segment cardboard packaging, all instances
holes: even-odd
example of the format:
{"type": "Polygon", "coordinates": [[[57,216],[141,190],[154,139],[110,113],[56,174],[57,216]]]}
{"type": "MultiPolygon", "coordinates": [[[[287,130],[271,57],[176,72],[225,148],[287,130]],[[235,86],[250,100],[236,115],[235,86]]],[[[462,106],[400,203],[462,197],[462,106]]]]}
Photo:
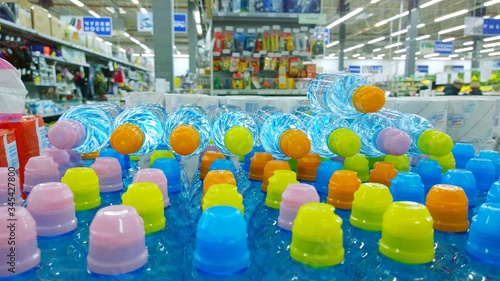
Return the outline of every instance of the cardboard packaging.
{"type": "Polygon", "coordinates": [[[50,18],[48,17],[49,13],[48,10],[36,5],[33,5],[33,6],[31,10],[31,14],[33,29],[43,34],[49,35],[50,37],[51,33],[51,25],[50,18]]]}
{"type": "Polygon", "coordinates": [[[63,27],[59,18],[52,16],[51,21],[51,36],[58,39],[63,40],[65,36],[65,28],[63,27]]]}

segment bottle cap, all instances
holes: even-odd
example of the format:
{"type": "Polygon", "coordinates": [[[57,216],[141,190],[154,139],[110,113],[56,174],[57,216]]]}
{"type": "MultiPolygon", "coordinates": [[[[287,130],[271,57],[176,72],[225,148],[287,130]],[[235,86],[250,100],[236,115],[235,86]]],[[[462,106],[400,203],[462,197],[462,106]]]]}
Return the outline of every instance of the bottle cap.
{"type": "MultiPolygon", "coordinates": [[[[382,161],[389,162],[393,162],[391,161],[385,161],[385,157],[389,155],[383,155],[385,156],[377,157],[367,157],[369,169],[373,169],[375,163],[380,162],[384,162],[382,161]]],[[[395,157],[397,157],[396,155],[395,157]]]]}
{"type": "Polygon", "coordinates": [[[477,156],[477,158],[479,158],[490,159],[493,163],[495,167],[495,179],[498,179],[500,175],[500,155],[497,151],[489,150],[481,150],[477,156]]]}
{"type": "Polygon", "coordinates": [[[213,161],[209,168],[209,171],[218,170],[226,170],[231,172],[236,179],[237,175],[237,170],[234,163],[230,160],[221,159],[217,159],[213,161]]]}
{"type": "Polygon", "coordinates": [[[419,137],[417,142],[419,150],[424,154],[440,157],[448,154],[452,151],[453,147],[453,141],[450,136],[445,133],[432,129],[430,129],[423,132],[419,137]]]}
{"type": "Polygon", "coordinates": [[[256,152],[265,152],[262,146],[258,145],[260,146],[254,146],[250,153],[246,154],[244,157],[243,164],[242,166],[243,170],[248,171],[250,170],[250,166],[252,157],[254,156],[256,152]]]}
{"type": "Polygon", "coordinates": [[[167,158],[161,158],[156,160],[153,164],[152,168],[156,168],[161,170],[167,178],[167,190],[169,194],[179,193],[182,189],[181,176],[181,172],[179,163],[175,159],[167,158]]]}
{"type": "Polygon", "coordinates": [[[98,174],[99,180],[100,192],[110,192],[117,191],[123,189],[122,172],[120,164],[116,158],[108,157],[98,157],[95,161],[90,167],[98,174]]]}
{"type": "Polygon", "coordinates": [[[143,145],[145,140],[145,136],[143,132],[140,127],[134,124],[124,124],[117,127],[111,135],[110,139],[110,143],[113,148],[117,151],[122,154],[130,154],[134,153],[140,149],[143,145]]]}
{"type": "Polygon", "coordinates": [[[476,191],[483,192],[487,192],[491,186],[495,181],[495,169],[494,165],[492,161],[488,159],[472,158],[466,165],[466,169],[472,172],[476,181],[476,191]]]}
{"type": "Polygon", "coordinates": [[[156,150],[151,154],[149,162],[149,167],[153,167],[152,166],[157,159],[163,158],[167,158],[176,159],[175,155],[174,154],[171,150],[156,150]]]}
{"type": "Polygon", "coordinates": [[[425,204],[425,191],[419,175],[415,173],[411,172],[399,172],[391,181],[391,186],[390,191],[392,195],[394,202],[399,201],[411,201],[416,202],[421,204],[425,204]]]}
{"type": "Polygon", "coordinates": [[[216,206],[208,209],[203,212],[199,221],[196,233],[196,249],[194,253],[194,266],[199,271],[214,275],[230,275],[240,272],[249,267],[250,263],[250,255],[247,238],[247,225],[245,220],[240,211],[234,207],[224,206],[216,206]]]}
{"type": "Polygon", "coordinates": [[[359,186],[358,190],[354,192],[354,199],[352,203],[352,209],[350,219],[351,225],[364,230],[374,231],[378,231],[382,230],[382,222],[384,213],[393,201],[392,195],[386,185],[376,183],[364,183],[359,186]]]}
{"type": "Polygon", "coordinates": [[[291,170],[289,165],[288,162],[280,160],[272,160],[267,162],[264,168],[263,178],[262,189],[263,192],[267,192],[269,183],[269,178],[272,177],[277,170],[286,170],[290,171],[291,170]]]}
{"type": "Polygon", "coordinates": [[[131,155],[130,157],[130,161],[140,161],[141,157],[136,155],[131,155]]]}
{"type": "Polygon", "coordinates": [[[419,174],[423,183],[425,192],[427,194],[431,187],[436,184],[441,183],[442,173],[443,169],[437,164],[439,163],[435,160],[426,159],[422,159],[418,161],[416,166],[412,170],[412,172],[419,174]]]}
{"type": "Polygon", "coordinates": [[[331,133],[328,138],[328,147],[334,154],[339,155],[345,157],[350,157],[355,155],[360,152],[361,146],[361,141],[358,135],[353,132],[349,129],[345,128],[338,128],[331,133]]]}
{"type": "Polygon", "coordinates": [[[9,205],[10,206],[9,202],[9,198],[15,197],[15,205],[21,206],[23,203],[19,178],[14,172],[13,181],[9,181],[9,171],[7,167],[0,167],[0,207],[9,205]],[[14,187],[14,196],[10,193],[13,191],[8,189],[14,187]]]}
{"type": "Polygon", "coordinates": [[[327,160],[328,161],[322,161],[319,166],[318,169],[315,186],[318,192],[319,193],[323,194],[327,194],[329,191],[329,182],[332,176],[335,171],[342,170],[343,168],[341,163],[335,161],[331,161],[327,160]]]}
{"type": "Polygon", "coordinates": [[[299,208],[292,230],[292,241],[290,245],[290,254],[293,259],[303,264],[315,267],[322,267],[333,266],[341,263],[344,259],[343,236],[341,227],[342,223],[342,219],[334,213],[335,208],[330,205],[322,203],[306,203],[299,208]]]}
{"type": "Polygon", "coordinates": [[[476,180],[474,176],[471,172],[467,170],[457,169],[452,169],[447,171],[442,177],[442,184],[454,185],[462,188],[466,195],[468,199],[468,207],[472,207],[476,206],[477,199],[476,198],[476,180]]]}
{"type": "Polygon", "coordinates": [[[91,272],[98,274],[109,275],[115,275],[129,273],[142,267],[148,262],[148,252],[145,241],[144,222],[137,212],[133,207],[121,205],[116,205],[103,208],[98,211],[93,219],[89,229],[89,250],[87,258],[87,269],[91,272]]]}
{"type": "Polygon", "coordinates": [[[70,167],[81,167],[82,165],[82,156],[78,153],[74,151],[70,150],[66,150],[70,158],[69,168],[70,167]]]}
{"type": "Polygon", "coordinates": [[[0,277],[7,277],[15,274],[18,275],[40,265],[40,251],[37,244],[37,237],[36,222],[28,211],[23,207],[16,207],[15,212],[9,211],[10,206],[0,207],[0,252],[2,253],[0,256],[0,277]],[[15,231],[15,250],[14,254],[15,266],[15,273],[9,272],[11,258],[7,254],[12,253],[10,250],[13,245],[9,245],[9,239],[12,231],[15,231]],[[8,219],[16,219],[14,228],[10,227],[13,222],[8,219]]]}
{"type": "Polygon", "coordinates": [[[224,184],[215,184],[211,186],[203,197],[202,202],[202,209],[205,210],[211,207],[216,206],[230,206],[235,208],[239,210],[243,215],[244,213],[243,199],[242,194],[238,193],[236,185],[222,183],[224,184]]]}
{"type": "Polygon", "coordinates": [[[265,201],[266,206],[275,209],[279,209],[282,198],[282,194],[285,190],[289,184],[298,183],[295,172],[288,170],[275,170],[274,175],[269,178],[269,184],[267,190],[267,195],[265,201]]]}
{"type": "Polygon", "coordinates": [[[134,207],[138,213],[142,218],[144,222],[144,229],[147,235],[161,230],[165,228],[166,222],[164,211],[163,195],[161,193],[160,189],[154,183],[148,182],[141,182],[137,183],[132,183],[122,197],[123,205],[134,207]]]}
{"type": "Polygon", "coordinates": [[[202,157],[200,165],[200,179],[204,179],[209,170],[209,168],[212,164],[214,160],[219,159],[225,159],[224,155],[220,152],[216,151],[206,151],[202,157]]]}
{"type": "Polygon", "coordinates": [[[358,189],[361,184],[361,180],[357,176],[356,172],[348,170],[339,170],[334,172],[330,179],[328,187],[328,192],[327,203],[332,205],[336,208],[346,210],[350,210],[352,206],[353,197],[354,193],[358,189]]]}
{"type": "Polygon", "coordinates": [[[84,141],[86,137],[86,132],[85,128],[78,120],[67,119],[56,122],[49,130],[47,134],[48,139],[52,146],[61,149],[70,149],[75,148],[81,145],[84,141]]]}
{"type": "Polygon", "coordinates": [[[60,173],[60,177],[62,177],[66,171],[70,166],[70,156],[67,150],[65,150],[54,148],[46,148],[41,154],[41,156],[47,156],[52,157],[57,164],[58,164],[58,168],[60,173]]]}
{"type": "Polygon", "coordinates": [[[434,244],[433,219],[428,210],[424,205],[418,203],[406,201],[392,203],[387,209],[383,217],[383,221],[382,236],[379,242],[379,249],[380,253],[392,259],[403,263],[414,264],[422,264],[432,262],[435,253],[434,244]]]}
{"type": "Polygon", "coordinates": [[[242,126],[233,126],[228,130],[224,136],[224,144],[228,151],[237,156],[244,156],[250,152],[254,144],[254,139],[251,131],[246,128],[242,126]]]}
{"type": "Polygon", "coordinates": [[[76,168],[72,168],[68,169],[66,173],[60,181],[67,184],[73,193],[74,197],[75,207],[76,211],[83,211],[93,209],[101,205],[101,198],[99,192],[99,179],[96,173],[93,169],[89,168],[81,167],[76,168]]]}
{"type": "Polygon", "coordinates": [[[82,160],[91,160],[95,159],[99,156],[100,152],[101,151],[96,151],[94,152],[82,154],[81,155],[82,160]]]}
{"type": "Polygon", "coordinates": [[[468,199],[463,189],[457,186],[444,184],[439,184],[434,186],[433,186],[427,195],[426,200],[426,205],[430,212],[434,221],[434,229],[439,231],[448,232],[465,232],[469,229],[468,212],[468,199]]]}
{"type": "Polygon", "coordinates": [[[296,172],[298,167],[298,161],[297,159],[293,159],[291,158],[287,160],[288,163],[291,169],[291,170],[296,172]]]}
{"type": "Polygon", "coordinates": [[[300,130],[296,129],[289,129],[282,134],[280,138],[279,145],[282,152],[287,156],[294,159],[299,159],[307,155],[310,151],[311,145],[310,141],[305,133],[300,130]]]}
{"type": "Polygon", "coordinates": [[[393,179],[397,174],[397,170],[395,169],[393,164],[389,162],[378,162],[374,164],[374,169],[370,172],[369,181],[371,182],[384,184],[388,187],[392,186],[391,185],[391,179],[393,179]]]}
{"type": "Polygon", "coordinates": [[[56,182],[60,181],[60,176],[59,167],[52,157],[48,156],[34,156],[36,157],[31,157],[25,165],[23,191],[28,194],[36,184],[47,182],[56,182]]]}
{"type": "Polygon", "coordinates": [[[99,154],[99,157],[112,157],[118,160],[122,170],[122,177],[124,178],[128,176],[128,170],[130,167],[130,160],[128,155],[125,155],[120,153],[111,147],[107,147],[109,148],[102,149],[99,154]]]}
{"type": "Polygon", "coordinates": [[[428,157],[433,160],[436,160],[441,167],[442,167],[444,172],[450,169],[455,169],[456,166],[455,161],[455,160],[452,153],[449,153],[449,154],[439,157],[430,155],[432,156],[428,157]]]}
{"type": "Polygon", "coordinates": [[[369,178],[369,170],[368,161],[365,156],[361,154],[357,154],[357,155],[350,157],[345,158],[344,163],[344,169],[347,170],[355,171],[356,172],[359,179],[363,182],[368,182],[369,178]]]}
{"type": "Polygon", "coordinates": [[[496,203],[487,203],[480,206],[477,214],[470,227],[469,235],[466,247],[467,252],[472,256],[482,262],[492,264],[498,266],[500,265],[500,238],[498,234],[498,228],[500,224],[500,204],[496,203]]]}
{"type": "Polygon", "coordinates": [[[487,195],[486,202],[489,203],[500,203],[500,182],[495,182],[490,188],[490,189],[487,195]]]}
{"type": "Polygon", "coordinates": [[[475,156],[475,150],[473,145],[472,144],[464,143],[455,143],[455,144],[452,150],[456,163],[456,168],[461,169],[465,169],[465,167],[468,161],[475,156]]]}
{"type": "Polygon", "coordinates": [[[146,168],[144,169],[140,169],[136,174],[133,179],[133,183],[144,182],[151,182],[158,186],[162,194],[165,208],[169,206],[170,202],[168,194],[168,182],[167,178],[162,170],[155,168],[146,168]]]}
{"type": "Polygon", "coordinates": [[[264,152],[255,152],[254,156],[251,158],[250,163],[249,174],[248,176],[250,180],[259,181],[263,181],[264,169],[268,161],[274,160],[271,154],[264,152]]]}
{"type": "Polygon", "coordinates": [[[216,184],[222,184],[237,185],[236,180],[234,174],[227,170],[213,170],[208,172],[203,182],[203,195],[206,195],[205,194],[210,187],[216,184]]]}
{"type": "Polygon", "coordinates": [[[354,92],[352,96],[352,103],[355,109],[363,113],[367,113],[376,112],[384,106],[385,102],[385,95],[383,91],[379,88],[374,86],[367,85],[361,86],[357,88],[354,92]]]}
{"type": "Polygon", "coordinates": [[[410,169],[410,161],[407,155],[405,154],[399,156],[391,155],[386,155],[381,161],[393,163],[395,168],[400,172],[408,172],[410,169]]]}
{"type": "Polygon", "coordinates": [[[199,133],[196,128],[190,125],[185,124],[181,124],[172,130],[170,137],[170,144],[172,148],[175,153],[185,156],[189,155],[196,151],[200,144],[200,137],[199,133]]]}
{"type": "Polygon", "coordinates": [[[219,152],[220,152],[214,144],[212,139],[210,139],[208,144],[199,155],[199,163],[201,162],[202,158],[206,152],[210,151],[219,152]]]}
{"type": "Polygon", "coordinates": [[[314,186],[306,184],[297,183],[295,184],[289,184],[286,188],[282,195],[282,200],[280,204],[280,208],[278,220],[278,226],[286,230],[291,231],[295,219],[298,211],[301,206],[307,203],[315,202],[317,203],[321,202],[319,196],[314,186]]]}
{"type": "Polygon", "coordinates": [[[318,168],[321,163],[321,159],[318,154],[309,154],[304,157],[299,159],[297,165],[297,178],[298,180],[309,181],[316,181],[317,171],[318,173],[318,168]]]}
{"type": "Polygon", "coordinates": [[[49,183],[43,183],[34,187],[27,199],[27,209],[36,221],[37,235],[40,236],[53,236],[67,233],[75,229],[77,225],[77,221],[75,213],[75,205],[73,199],[74,197],[72,192],[66,184],[58,182],[53,182],[49,183]]]}
{"type": "Polygon", "coordinates": [[[411,139],[407,133],[397,129],[393,128],[385,128],[377,134],[376,143],[377,148],[383,153],[386,154],[390,154],[398,156],[403,155],[408,151],[411,145],[411,139]]]}

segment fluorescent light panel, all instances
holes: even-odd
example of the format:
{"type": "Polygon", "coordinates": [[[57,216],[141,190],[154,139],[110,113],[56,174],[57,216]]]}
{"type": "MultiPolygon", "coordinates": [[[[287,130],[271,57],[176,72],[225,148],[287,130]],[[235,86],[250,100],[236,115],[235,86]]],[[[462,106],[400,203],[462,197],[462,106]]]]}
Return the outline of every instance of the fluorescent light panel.
{"type": "Polygon", "coordinates": [[[137,0],[131,0],[131,2],[137,5],[139,4],[139,1],[137,0]]]}
{"type": "Polygon", "coordinates": [[[422,24],[418,24],[417,27],[418,29],[424,27],[425,25],[425,23],[420,23],[422,24]]]}
{"type": "Polygon", "coordinates": [[[199,10],[197,10],[193,11],[193,13],[194,19],[197,24],[200,24],[201,22],[201,18],[199,10]]]}
{"type": "Polygon", "coordinates": [[[124,32],[123,35],[128,38],[129,37],[131,36],[126,32],[124,32]]]}
{"type": "Polygon", "coordinates": [[[93,11],[94,10],[89,10],[89,13],[95,17],[98,18],[100,18],[100,15],[93,11]]]}
{"type": "Polygon", "coordinates": [[[459,53],[463,52],[472,51],[473,49],[473,47],[466,47],[468,48],[463,48],[457,49],[456,48],[455,53],[459,53]]]}
{"type": "Polygon", "coordinates": [[[137,44],[141,44],[142,43],[138,40],[132,37],[129,37],[129,39],[133,42],[137,44]]]}
{"type": "Polygon", "coordinates": [[[429,58],[432,60],[451,60],[451,58],[449,57],[437,57],[433,58],[429,58]]]}
{"type": "Polygon", "coordinates": [[[469,12],[467,9],[463,9],[463,10],[458,11],[435,19],[434,22],[438,22],[446,20],[457,16],[465,14],[469,12]]]}
{"type": "Polygon", "coordinates": [[[472,41],[466,41],[468,42],[464,42],[463,45],[466,46],[472,45],[475,43],[472,41]]]}
{"type": "Polygon", "coordinates": [[[402,45],[402,43],[400,42],[392,44],[391,44],[384,47],[386,49],[388,49],[402,45]]]}
{"type": "Polygon", "coordinates": [[[72,3],[79,7],[84,7],[84,4],[78,0],[70,0],[72,3]]]}
{"type": "Polygon", "coordinates": [[[490,56],[496,56],[500,55],[500,52],[493,52],[488,54],[490,56]]]}
{"type": "Polygon", "coordinates": [[[481,47],[485,48],[488,48],[500,46],[500,42],[498,42],[494,43],[485,44],[481,47]]]}
{"type": "Polygon", "coordinates": [[[104,40],[103,39],[99,37],[95,37],[95,41],[96,40],[100,42],[103,42],[104,40]]]}
{"type": "Polygon", "coordinates": [[[460,56],[457,54],[453,54],[448,56],[448,57],[452,58],[460,56]]]}
{"type": "Polygon", "coordinates": [[[374,39],[367,42],[369,44],[373,44],[380,41],[384,40],[386,37],[381,37],[374,39]]]}
{"type": "Polygon", "coordinates": [[[197,33],[200,35],[202,35],[203,32],[201,24],[197,24],[196,26],[197,30],[197,33]]]}
{"type": "Polygon", "coordinates": [[[364,8],[360,7],[356,9],[342,17],[336,20],[330,24],[325,28],[330,29],[341,23],[363,11],[363,9],[364,8]]]}
{"type": "Polygon", "coordinates": [[[394,53],[404,53],[406,51],[406,47],[405,49],[402,49],[394,51],[394,53]]]}
{"type": "Polygon", "coordinates": [[[106,7],[106,11],[107,9],[110,13],[114,14],[115,13],[115,9],[112,7],[106,7]]]}
{"type": "Polygon", "coordinates": [[[355,57],[353,58],[358,57],[360,56],[359,52],[358,54],[353,54],[352,57],[355,57]]]}
{"type": "Polygon", "coordinates": [[[491,37],[485,38],[483,40],[484,42],[488,42],[498,40],[500,40],[500,36],[493,36],[495,37],[491,37]]]}
{"type": "Polygon", "coordinates": [[[435,57],[439,56],[441,54],[435,53],[431,54],[424,55],[424,58],[428,58],[435,57]]]}
{"type": "Polygon", "coordinates": [[[455,38],[454,37],[450,37],[450,38],[443,39],[442,42],[450,42],[455,40],[455,38]]]}
{"type": "Polygon", "coordinates": [[[344,49],[344,52],[348,52],[362,47],[365,45],[363,44],[359,44],[354,46],[353,46],[349,48],[344,49]]]}
{"type": "Polygon", "coordinates": [[[112,42],[106,41],[104,43],[109,46],[112,46],[114,44],[110,43],[112,42]]]}
{"type": "Polygon", "coordinates": [[[334,42],[327,44],[326,47],[328,48],[339,44],[339,41],[334,41],[334,42]]]}
{"type": "Polygon", "coordinates": [[[375,48],[377,49],[373,49],[372,52],[376,52],[381,51],[381,48],[375,48]]]}
{"type": "Polygon", "coordinates": [[[488,48],[490,49],[486,49],[480,50],[480,53],[489,53],[494,51],[494,48],[488,48]]]}
{"type": "Polygon", "coordinates": [[[406,33],[408,30],[407,29],[403,29],[403,30],[398,31],[391,34],[392,37],[400,35],[406,33]]]}
{"type": "Polygon", "coordinates": [[[120,47],[118,50],[121,52],[126,53],[126,50],[125,49],[120,47]]]}
{"type": "Polygon", "coordinates": [[[359,60],[363,60],[367,58],[365,57],[358,57],[359,60]]]}
{"type": "Polygon", "coordinates": [[[417,37],[416,40],[418,41],[430,38],[430,35],[422,35],[424,36],[417,37]]]}
{"type": "Polygon", "coordinates": [[[488,6],[489,6],[500,3],[500,0],[491,0],[493,1],[488,1],[483,4],[483,5],[487,7],[488,6]]]}
{"type": "Polygon", "coordinates": [[[119,11],[119,13],[122,14],[126,14],[126,11],[122,8],[120,6],[119,11]]]}
{"type": "Polygon", "coordinates": [[[465,25],[462,25],[458,26],[447,29],[439,31],[438,34],[444,34],[449,33],[455,31],[462,30],[460,29],[465,29],[465,25]]]}
{"type": "Polygon", "coordinates": [[[147,14],[148,12],[145,8],[141,7],[140,10],[143,14],[147,14]]]}
{"type": "Polygon", "coordinates": [[[437,3],[441,2],[443,0],[432,0],[430,1],[420,5],[419,8],[422,9],[428,7],[437,3]]]}

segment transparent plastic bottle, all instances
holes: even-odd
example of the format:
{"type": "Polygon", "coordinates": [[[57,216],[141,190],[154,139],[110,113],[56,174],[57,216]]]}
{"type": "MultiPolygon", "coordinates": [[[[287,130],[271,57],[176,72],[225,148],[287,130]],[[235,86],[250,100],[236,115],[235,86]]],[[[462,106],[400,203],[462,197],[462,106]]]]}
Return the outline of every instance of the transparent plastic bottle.
{"type": "Polygon", "coordinates": [[[177,111],[170,115],[166,124],[167,144],[177,154],[184,156],[198,155],[203,151],[208,144],[210,139],[210,124],[206,113],[202,107],[192,104],[180,106],[177,111]]]}
{"type": "Polygon", "coordinates": [[[246,215],[250,217],[253,213],[257,206],[261,204],[264,200],[265,194],[262,189],[262,186],[264,178],[264,171],[265,167],[268,162],[274,160],[270,153],[263,152],[256,152],[252,158],[250,164],[248,177],[250,182],[249,186],[243,194],[246,215]]]}
{"type": "Polygon", "coordinates": [[[117,151],[122,154],[139,155],[144,155],[153,151],[162,143],[166,141],[165,127],[168,117],[167,112],[163,106],[155,103],[148,103],[133,107],[122,112],[114,121],[113,127],[115,129],[111,135],[110,142],[111,146],[117,151]]]}
{"type": "Polygon", "coordinates": [[[48,134],[49,142],[55,147],[61,149],[72,149],[79,153],[91,153],[102,149],[107,145],[113,129],[113,122],[116,117],[121,111],[119,105],[108,103],[93,105],[81,105],[69,109],[60,117],[58,122],[49,129],[48,134]]]}
{"type": "Polygon", "coordinates": [[[265,106],[253,112],[253,117],[259,129],[261,129],[266,119],[272,115],[284,113],[285,112],[281,109],[273,106],[265,106]]]}
{"type": "Polygon", "coordinates": [[[375,86],[371,86],[369,81],[363,75],[347,74],[337,73],[339,74],[319,74],[310,82],[307,92],[307,96],[313,107],[317,108],[321,108],[337,114],[348,119],[353,119],[365,113],[376,112],[384,106],[385,102],[385,95],[383,91],[375,86]]]}

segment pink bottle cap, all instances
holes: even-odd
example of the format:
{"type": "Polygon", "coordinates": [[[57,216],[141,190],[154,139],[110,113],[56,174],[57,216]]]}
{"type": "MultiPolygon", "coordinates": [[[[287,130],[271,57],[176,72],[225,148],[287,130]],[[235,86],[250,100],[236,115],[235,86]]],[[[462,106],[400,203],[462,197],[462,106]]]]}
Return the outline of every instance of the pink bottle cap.
{"type": "Polygon", "coordinates": [[[70,156],[66,150],[63,150],[55,148],[48,148],[43,151],[41,155],[44,156],[48,156],[52,157],[59,167],[60,177],[62,177],[70,166],[70,156]]]}
{"type": "Polygon", "coordinates": [[[160,189],[163,195],[165,208],[169,206],[170,202],[168,194],[167,184],[168,182],[166,177],[162,170],[155,168],[145,168],[147,169],[142,169],[138,171],[134,177],[133,181],[134,183],[139,182],[151,182],[157,185],[160,189]]]}
{"type": "Polygon", "coordinates": [[[135,208],[129,206],[119,205],[115,205],[100,209],[95,216],[90,226],[89,243],[89,250],[87,258],[87,269],[91,272],[98,274],[109,275],[114,275],[127,273],[139,269],[147,263],[148,259],[148,251],[146,247],[144,225],[143,219],[140,217],[135,208]]]}
{"type": "Polygon", "coordinates": [[[43,183],[35,186],[27,199],[27,208],[35,220],[38,236],[53,236],[67,233],[75,229],[77,225],[77,221],[75,213],[75,205],[73,200],[74,196],[70,189],[66,184],[59,182],[51,182],[49,183],[43,183]]]}
{"type": "Polygon", "coordinates": [[[83,125],[77,120],[68,119],[66,120],[59,121],[50,128],[47,135],[49,142],[55,147],[61,149],[69,149],[77,147],[85,140],[86,136],[86,131],[83,125]]]}
{"type": "Polygon", "coordinates": [[[278,226],[284,229],[291,231],[294,221],[298,211],[301,206],[307,203],[314,202],[320,202],[320,199],[315,187],[308,184],[299,184],[289,184],[286,188],[282,195],[282,200],[280,204],[280,210],[278,220],[278,226]]]}
{"type": "Polygon", "coordinates": [[[11,212],[10,206],[0,207],[0,277],[5,277],[14,275],[8,268],[15,268],[15,274],[17,275],[27,271],[39,265],[41,256],[37,243],[37,233],[35,221],[29,212],[24,207],[16,207],[15,212],[11,212]],[[12,244],[9,244],[9,239],[13,234],[15,238],[15,252],[11,252],[12,244]]]}
{"type": "Polygon", "coordinates": [[[14,181],[9,181],[9,172],[8,168],[4,167],[0,167],[0,206],[7,206],[10,201],[14,200],[9,198],[14,198],[15,205],[22,206],[23,200],[21,196],[20,185],[19,179],[17,175],[13,176],[14,181]],[[11,194],[13,190],[14,192],[14,196],[11,194]]]}
{"type": "Polygon", "coordinates": [[[36,156],[29,159],[25,167],[24,176],[24,181],[23,190],[25,193],[29,193],[35,185],[42,183],[49,182],[57,182],[61,179],[57,164],[52,157],[48,156],[36,156]]]}
{"type": "Polygon", "coordinates": [[[99,187],[101,193],[106,192],[111,192],[118,191],[123,189],[122,173],[122,169],[120,163],[116,158],[112,157],[98,157],[95,161],[90,167],[95,171],[99,178],[99,187]]]}
{"type": "Polygon", "coordinates": [[[411,140],[407,133],[397,129],[393,128],[384,128],[378,135],[376,141],[377,148],[384,154],[389,154],[399,156],[405,154],[409,149],[411,145],[411,140]]]}

